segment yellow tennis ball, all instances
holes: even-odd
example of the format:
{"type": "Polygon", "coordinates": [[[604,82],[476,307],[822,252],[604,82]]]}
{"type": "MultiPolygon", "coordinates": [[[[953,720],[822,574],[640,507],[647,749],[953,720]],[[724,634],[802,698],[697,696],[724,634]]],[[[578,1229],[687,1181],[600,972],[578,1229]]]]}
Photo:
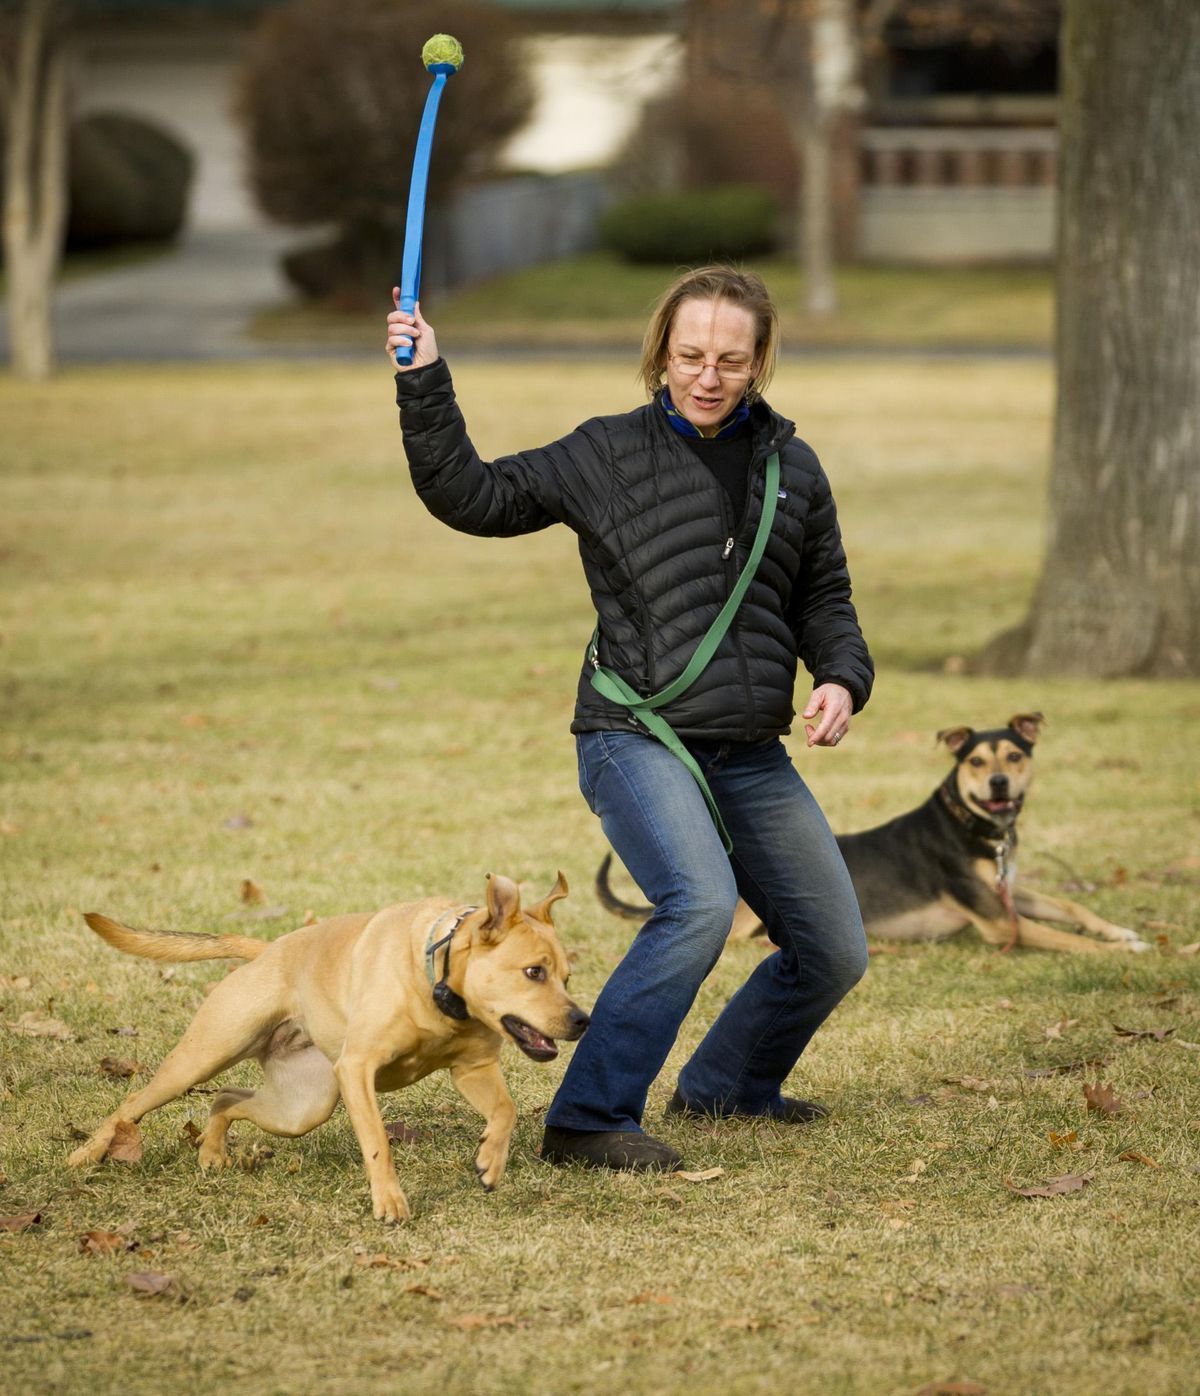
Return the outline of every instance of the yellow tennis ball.
{"type": "Polygon", "coordinates": [[[423,46],[421,55],[424,66],[429,70],[438,65],[449,65],[456,70],[460,69],[464,61],[464,53],[461,43],[451,35],[438,33],[429,38],[423,46]]]}

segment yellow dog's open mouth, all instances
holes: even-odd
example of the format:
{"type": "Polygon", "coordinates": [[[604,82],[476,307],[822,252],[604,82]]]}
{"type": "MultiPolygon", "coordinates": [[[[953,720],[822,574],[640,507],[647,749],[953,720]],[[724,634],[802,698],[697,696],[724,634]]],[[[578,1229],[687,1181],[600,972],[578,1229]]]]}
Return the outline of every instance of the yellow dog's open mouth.
{"type": "Polygon", "coordinates": [[[559,1054],[555,1041],[513,1015],[506,1015],[501,1020],[502,1025],[521,1050],[534,1061],[544,1062],[552,1060],[559,1054]]]}

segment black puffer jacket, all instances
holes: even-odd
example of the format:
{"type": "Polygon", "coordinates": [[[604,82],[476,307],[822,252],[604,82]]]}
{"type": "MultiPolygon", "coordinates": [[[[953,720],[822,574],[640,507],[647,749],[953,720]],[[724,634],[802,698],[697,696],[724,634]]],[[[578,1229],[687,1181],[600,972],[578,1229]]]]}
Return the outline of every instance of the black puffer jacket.
{"type": "MultiPolygon", "coordinates": [[[[829,484],[811,448],[794,436],[794,426],[760,402],[753,407],[754,461],[746,515],[734,521],[726,491],[669,423],[656,401],[622,415],[595,418],[547,446],[484,463],[467,437],[448,368],[442,360],[396,377],[404,442],[416,491],[432,514],[463,533],[507,537],[564,523],[575,532],[601,629],[600,661],[645,695],[655,692],[679,675],[727,597],[750,550],[762,507],[763,459],[776,449],[781,455],[780,497],[770,539],[756,576],[717,652],[696,683],[661,713],[681,737],[721,741],[758,741],[790,731],[798,655],[817,683],[838,682],[851,691],[857,711],[869,697],[874,670],[852,606],[847,567],[829,484]]],[[[594,691],[585,658],[571,731],[621,729],[634,719],[594,691]]]]}

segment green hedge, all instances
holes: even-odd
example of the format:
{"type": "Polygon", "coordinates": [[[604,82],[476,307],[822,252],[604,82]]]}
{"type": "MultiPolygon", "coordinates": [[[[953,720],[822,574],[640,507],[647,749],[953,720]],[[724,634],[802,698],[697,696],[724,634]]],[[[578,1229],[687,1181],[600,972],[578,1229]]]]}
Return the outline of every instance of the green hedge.
{"type": "Polygon", "coordinates": [[[195,162],[191,152],[170,133],[139,117],[118,113],[100,113],[79,120],[72,129],[70,148],[70,186],[67,247],[88,248],[138,240],[162,240],[175,236],[183,225],[195,162]]]}
{"type": "Polygon", "coordinates": [[[600,234],[604,245],[634,263],[697,263],[717,259],[734,259],[770,252],[777,244],[778,204],[771,192],[754,185],[728,185],[710,188],[630,198],[610,206],[601,219],[600,234]]]}

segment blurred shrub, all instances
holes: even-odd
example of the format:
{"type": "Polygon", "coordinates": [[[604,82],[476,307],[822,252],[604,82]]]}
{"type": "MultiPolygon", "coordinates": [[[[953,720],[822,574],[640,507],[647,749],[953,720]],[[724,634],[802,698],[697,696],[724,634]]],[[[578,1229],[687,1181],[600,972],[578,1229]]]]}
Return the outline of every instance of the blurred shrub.
{"type": "Polygon", "coordinates": [[[267,216],[293,226],[334,225],[333,243],[289,257],[284,269],[310,294],[369,292],[377,300],[398,279],[413,153],[431,79],[420,60],[422,44],[435,32],[449,32],[462,41],[466,58],[461,71],[449,79],[440,106],[430,171],[429,202],[440,202],[460,179],[487,173],[507,138],[525,123],[533,102],[513,20],[502,10],[467,0],[296,0],[263,16],[238,79],[238,108],[247,126],[251,185],[267,216]]]}
{"type": "Polygon", "coordinates": [[[175,237],[183,225],[195,162],[189,149],[164,129],[140,117],[119,113],[97,113],[78,120],[71,129],[69,163],[69,208],[66,241],[68,248],[89,248],[137,240],[160,240],[175,237]]]}
{"type": "Polygon", "coordinates": [[[604,245],[636,263],[697,263],[717,259],[737,259],[773,250],[777,240],[778,206],[773,194],[761,187],[743,184],[633,197],[610,206],[601,218],[600,233],[604,245]]]}

